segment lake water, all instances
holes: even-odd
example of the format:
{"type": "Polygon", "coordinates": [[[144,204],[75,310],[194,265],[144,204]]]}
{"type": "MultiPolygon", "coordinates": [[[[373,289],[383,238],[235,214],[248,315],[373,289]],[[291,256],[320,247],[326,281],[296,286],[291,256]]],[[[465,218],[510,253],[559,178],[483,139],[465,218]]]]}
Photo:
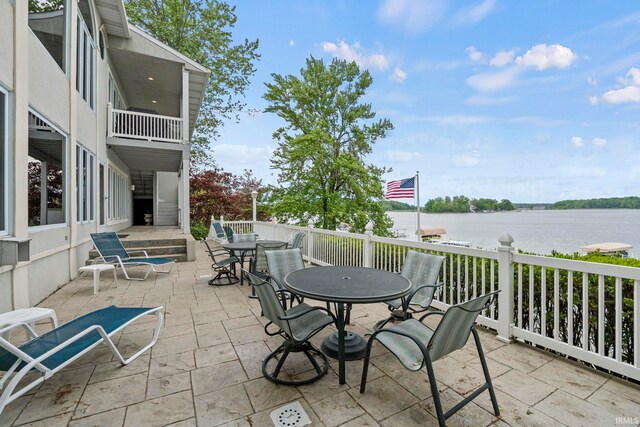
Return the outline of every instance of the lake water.
{"type": "MultiPolygon", "coordinates": [[[[486,249],[494,249],[499,245],[498,237],[507,230],[514,240],[514,247],[528,252],[547,254],[554,250],[564,253],[573,253],[579,251],[580,246],[605,242],[618,242],[634,245],[629,255],[640,258],[640,210],[620,209],[586,209],[584,210],[529,210],[489,213],[441,214],[421,214],[421,227],[437,228],[445,228],[447,232],[443,239],[466,241],[471,243],[471,247],[478,247],[486,249]]],[[[413,236],[416,229],[416,212],[388,212],[394,223],[394,229],[405,230],[408,236],[413,236]]]]}

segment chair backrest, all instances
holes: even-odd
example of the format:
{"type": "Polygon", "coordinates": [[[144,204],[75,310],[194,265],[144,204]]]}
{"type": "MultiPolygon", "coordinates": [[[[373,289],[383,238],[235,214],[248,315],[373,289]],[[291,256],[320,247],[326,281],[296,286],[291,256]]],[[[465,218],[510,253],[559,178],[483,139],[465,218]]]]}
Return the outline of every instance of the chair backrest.
{"type": "Polygon", "coordinates": [[[226,236],[223,228],[221,223],[217,221],[212,221],[211,224],[208,237],[209,239],[213,239],[226,242],[226,236]]]}
{"type": "Polygon", "coordinates": [[[256,243],[256,250],[254,260],[252,264],[252,273],[259,272],[265,273],[269,271],[268,266],[266,255],[266,251],[271,251],[282,250],[287,248],[287,243],[284,242],[280,243],[281,242],[275,243],[256,243]]]}
{"type": "Polygon", "coordinates": [[[449,307],[438,325],[427,346],[432,361],[438,360],[448,354],[461,348],[467,343],[473,327],[477,318],[481,311],[491,305],[500,291],[499,290],[480,296],[472,300],[449,307]]]}
{"type": "Polygon", "coordinates": [[[103,232],[101,233],[90,233],[90,236],[97,250],[105,261],[113,261],[115,256],[125,259],[130,257],[115,232],[103,232]]]}
{"type": "Polygon", "coordinates": [[[233,239],[234,243],[237,242],[251,242],[256,241],[256,237],[255,233],[247,233],[243,234],[235,234],[233,235],[233,239]]]}
{"type": "Polygon", "coordinates": [[[302,249],[303,243],[303,241],[306,235],[306,233],[302,231],[299,231],[294,234],[291,244],[290,248],[298,248],[302,249]]]}
{"type": "Polygon", "coordinates": [[[267,260],[268,268],[270,277],[274,280],[278,288],[282,289],[285,276],[290,273],[305,268],[300,248],[294,248],[292,249],[285,249],[265,252],[267,260]]]}
{"type": "Polygon", "coordinates": [[[289,324],[290,322],[280,319],[285,316],[285,312],[277,295],[273,287],[266,281],[259,278],[253,274],[247,272],[247,276],[256,292],[256,294],[260,302],[263,315],[282,330],[287,336],[292,336],[289,324]]]}
{"type": "MultiPolygon", "coordinates": [[[[405,258],[401,273],[401,275],[411,281],[413,289],[426,285],[435,285],[438,279],[439,273],[445,257],[409,250],[405,258]]],[[[431,303],[436,287],[428,287],[420,290],[414,297],[416,300],[420,300],[422,305],[426,304],[426,308],[431,303]]]]}
{"type": "Polygon", "coordinates": [[[223,228],[227,239],[230,243],[233,242],[233,238],[234,234],[233,230],[230,226],[225,225],[223,228]]]}

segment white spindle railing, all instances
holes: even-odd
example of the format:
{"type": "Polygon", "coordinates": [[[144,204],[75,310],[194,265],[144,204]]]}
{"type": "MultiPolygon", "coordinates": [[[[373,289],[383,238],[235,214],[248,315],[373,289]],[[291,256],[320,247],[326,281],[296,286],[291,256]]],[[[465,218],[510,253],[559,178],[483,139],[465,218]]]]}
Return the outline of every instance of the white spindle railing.
{"type": "Polygon", "coordinates": [[[439,276],[444,285],[436,295],[433,306],[442,309],[497,289],[502,290],[497,303],[479,317],[478,323],[497,330],[499,338],[508,341],[515,339],[546,348],[640,381],[640,268],[513,253],[512,238],[506,234],[499,239],[501,245],[497,251],[433,244],[373,236],[369,233],[357,234],[261,222],[255,222],[252,230],[267,239],[287,240],[295,231],[306,231],[307,237],[303,253],[309,262],[320,265],[351,265],[372,267],[397,272],[401,270],[404,257],[409,249],[441,254],[446,257],[439,276]]]}
{"type": "Polygon", "coordinates": [[[184,124],[183,119],[174,117],[138,112],[114,109],[109,104],[108,109],[108,136],[113,137],[120,137],[153,141],[181,143],[185,141],[184,124]]]}
{"type": "Polygon", "coordinates": [[[234,234],[245,234],[254,232],[253,225],[253,221],[224,221],[223,224],[230,227],[233,230],[234,234]]]}

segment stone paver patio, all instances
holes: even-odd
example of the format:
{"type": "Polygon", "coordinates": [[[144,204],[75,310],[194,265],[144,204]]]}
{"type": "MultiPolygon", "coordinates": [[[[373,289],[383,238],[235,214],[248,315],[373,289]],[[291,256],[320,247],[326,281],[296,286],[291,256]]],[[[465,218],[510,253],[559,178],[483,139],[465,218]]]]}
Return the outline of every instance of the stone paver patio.
{"type": "MultiPolygon", "coordinates": [[[[40,387],[10,404],[0,416],[0,425],[59,426],[271,426],[269,414],[273,409],[298,400],[316,426],[414,426],[437,425],[426,372],[409,372],[379,344],[375,345],[366,393],[361,395],[359,389],[362,361],[347,362],[347,385],[339,386],[336,365],[317,383],[299,387],[276,385],[262,378],[261,359],[280,344],[281,338],[265,336],[258,301],[246,298],[251,289],[246,286],[211,287],[206,284],[211,275],[210,263],[198,245],[198,261],[178,264],[170,275],[153,275],[143,282],[128,282],[119,275],[119,288],[106,276],[102,278],[100,294],[92,295],[91,277],[82,277],[64,286],[39,305],[55,309],[61,323],[82,314],[111,304],[127,306],[165,306],[166,320],[159,341],[151,351],[124,368],[116,362],[106,347],[96,349],[47,381],[40,387]]],[[[493,415],[489,398],[486,392],[448,421],[450,426],[521,425],[616,425],[616,417],[638,417],[640,413],[640,387],[522,344],[503,345],[491,332],[480,331],[502,414],[498,419],[493,415]]],[[[445,411],[479,384],[483,377],[474,345],[436,362],[435,367],[445,411]]],[[[387,312],[383,304],[354,306],[351,329],[365,334],[387,312]]],[[[118,345],[127,354],[149,340],[154,318],[132,325],[119,336],[118,345]]],[[[296,376],[309,367],[292,359],[287,375],[296,376]]],[[[317,345],[332,329],[327,328],[313,339],[317,345]]],[[[49,325],[41,324],[38,329],[45,332],[49,325]]]]}

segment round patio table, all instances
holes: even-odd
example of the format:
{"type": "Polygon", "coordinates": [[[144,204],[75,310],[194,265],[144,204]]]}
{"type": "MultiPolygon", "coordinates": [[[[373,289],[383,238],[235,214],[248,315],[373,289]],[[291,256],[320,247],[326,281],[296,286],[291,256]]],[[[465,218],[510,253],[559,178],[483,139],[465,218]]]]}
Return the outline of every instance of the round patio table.
{"type": "Polygon", "coordinates": [[[316,300],[337,304],[337,322],[338,331],[325,339],[322,345],[322,349],[328,356],[339,359],[339,384],[345,384],[345,360],[352,360],[364,357],[366,342],[360,335],[345,330],[345,304],[364,304],[388,301],[405,296],[411,291],[411,282],[401,275],[377,269],[361,267],[344,267],[328,266],[302,269],[288,274],[284,280],[284,287],[294,294],[316,300]]]}
{"type": "MultiPolygon", "coordinates": [[[[247,241],[228,243],[222,245],[223,248],[228,250],[234,253],[239,253],[240,256],[241,270],[244,266],[245,257],[247,252],[251,252],[256,250],[256,245],[259,243],[284,243],[286,242],[275,240],[258,240],[254,241],[247,241]]],[[[240,284],[243,285],[243,278],[244,276],[241,272],[240,279],[240,284]]]]}

